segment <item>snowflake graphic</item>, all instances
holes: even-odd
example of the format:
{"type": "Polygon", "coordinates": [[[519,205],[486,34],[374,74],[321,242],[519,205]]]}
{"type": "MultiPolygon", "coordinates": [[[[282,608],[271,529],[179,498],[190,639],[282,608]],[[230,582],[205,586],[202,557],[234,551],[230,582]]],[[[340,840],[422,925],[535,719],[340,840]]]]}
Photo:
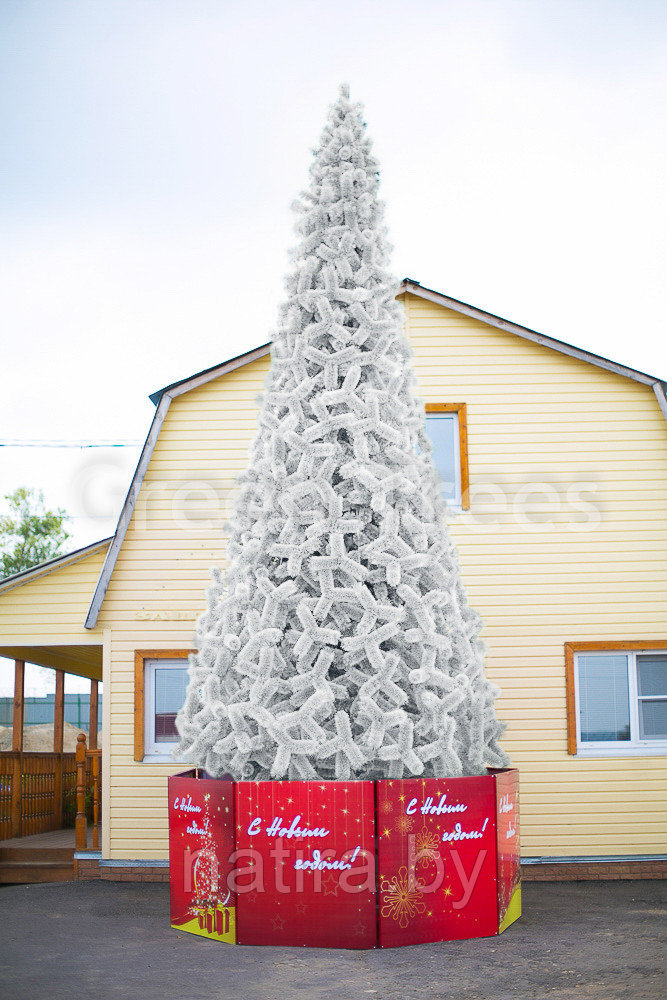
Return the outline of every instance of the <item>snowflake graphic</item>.
{"type": "Polygon", "coordinates": [[[437,835],[433,832],[424,828],[416,834],[415,841],[416,854],[419,855],[417,862],[418,866],[427,867],[439,856],[438,846],[439,842],[437,835]]]}
{"type": "Polygon", "coordinates": [[[395,830],[399,832],[400,834],[405,835],[411,831],[413,827],[413,818],[404,814],[400,814],[395,821],[395,830]]]}
{"type": "Polygon", "coordinates": [[[407,868],[403,865],[396,875],[390,878],[385,877],[382,881],[381,889],[383,896],[381,911],[382,916],[397,921],[401,929],[406,929],[410,921],[418,914],[424,914],[425,906],[422,900],[422,887],[416,880],[408,878],[407,868]]]}
{"type": "Polygon", "coordinates": [[[384,799],[381,804],[380,811],[384,814],[389,814],[392,810],[393,806],[392,801],[388,799],[384,799]]]}

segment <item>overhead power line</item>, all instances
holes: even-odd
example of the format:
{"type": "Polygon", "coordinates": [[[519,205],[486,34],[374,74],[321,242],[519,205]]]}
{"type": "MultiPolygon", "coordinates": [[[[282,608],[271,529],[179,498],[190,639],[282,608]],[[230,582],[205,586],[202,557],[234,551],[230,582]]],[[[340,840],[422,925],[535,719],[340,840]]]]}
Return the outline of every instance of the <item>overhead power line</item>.
{"type": "Polygon", "coordinates": [[[92,448],[114,448],[137,447],[142,443],[138,440],[129,439],[117,441],[111,440],[100,440],[96,441],[84,440],[76,440],[72,441],[52,439],[1,439],[0,447],[11,448],[75,448],[79,449],[92,448]]]}

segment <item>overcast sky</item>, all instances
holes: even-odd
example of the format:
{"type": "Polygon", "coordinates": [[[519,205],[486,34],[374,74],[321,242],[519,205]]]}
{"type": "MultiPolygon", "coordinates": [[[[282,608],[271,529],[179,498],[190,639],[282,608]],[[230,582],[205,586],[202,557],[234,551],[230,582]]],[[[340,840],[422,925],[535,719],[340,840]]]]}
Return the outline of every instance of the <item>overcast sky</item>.
{"type": "MultiPolygon", "coordinates": [[[[305,183],[311,152],[341,80],[363,101],[380,164],[396,273],[546,333],[667,378],[665,323],[667,3],[648,0],[532,0],[269,2],[182,0],[0,0],[0,290],[2,333],[1,440],[143,440],[153,411],[147,393],[266,341],[276,315],[293,230],[289,204],[305,183]]],[[[0,493],[24,485],[44,488],[48,502],[64,504],[74,515],[72,548],[111,533],[137,450],[1,448],[0,493]]]]}

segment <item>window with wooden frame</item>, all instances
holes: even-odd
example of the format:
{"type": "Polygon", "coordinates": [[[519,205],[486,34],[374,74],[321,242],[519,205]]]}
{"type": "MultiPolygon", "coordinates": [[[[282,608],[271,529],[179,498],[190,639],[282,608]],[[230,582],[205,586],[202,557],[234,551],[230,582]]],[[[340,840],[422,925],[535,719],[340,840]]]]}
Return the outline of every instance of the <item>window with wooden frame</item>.
{"type": "Polygon", "coordinates": [[[642,756],[667,754],[667,640],[613,642],[594,641],[565,644],[568,741],[568,753],[583,756],[642,756]]]}
{"type": "Polygon", "coordinates": [[[171,752],[179,740],[175,725],[176,714],[183,704],[188,681],[188,671],[187,658],[192,650],[135,650],[134,715],[134,757],[135,761],[168,762],[173,763],[171,752]]]}
{"type": "Polygon", "coordinates": [[[465,403],[427,403],[425,407],[426,411],[426,431],[433,447],[433,459],[440,476],[442,495],[446,502],[454,508],[469,509],[468,437],[467,432],[467,411],[465,403]]]}

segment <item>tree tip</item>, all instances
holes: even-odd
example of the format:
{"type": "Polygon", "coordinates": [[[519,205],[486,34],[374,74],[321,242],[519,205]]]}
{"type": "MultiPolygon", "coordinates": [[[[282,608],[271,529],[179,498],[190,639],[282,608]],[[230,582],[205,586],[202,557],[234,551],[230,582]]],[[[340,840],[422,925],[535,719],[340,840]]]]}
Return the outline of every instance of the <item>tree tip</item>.
{"type": "Polygon", "coordinates": [[[350,89],[349,84],[344,82],[340,84],[339,89],[339,94],[340,98],[344,99],[349,100],[350,96],[350,89]]]}

